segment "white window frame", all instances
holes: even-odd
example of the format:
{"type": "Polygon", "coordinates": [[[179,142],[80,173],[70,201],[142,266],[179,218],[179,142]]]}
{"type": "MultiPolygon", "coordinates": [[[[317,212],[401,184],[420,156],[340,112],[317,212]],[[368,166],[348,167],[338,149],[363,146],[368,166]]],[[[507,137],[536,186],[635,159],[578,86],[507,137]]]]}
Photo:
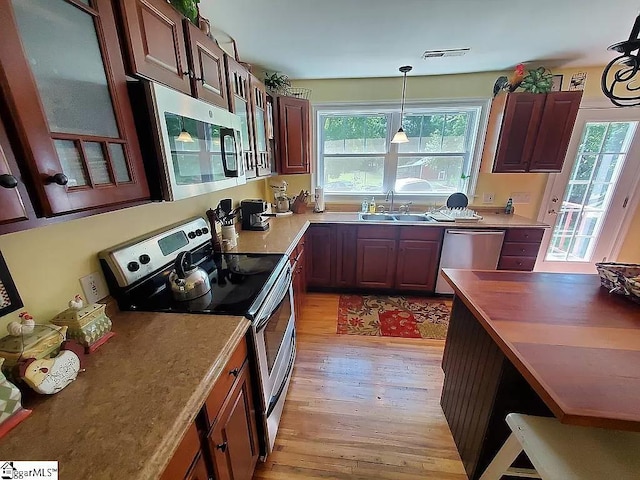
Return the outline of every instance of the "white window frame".
{"type": "MultiPolygon", "coordinates": [[[[398,145],[389,143],[400,125],[400,110],[398,102],[346,103],[321,103],[313,105],[314,139],[314,167],[311,184],[315,187],[322,187],[324,175],[323,167],[320,163],[323,154],[321,140],[322,134],[321,115],[334,114],[383,114],[391,116],[390,128],[387,134],[388,151],[384,153],[364,154],[344,154],[344,156],[363,157],[385,157],[383,192],[387,192],[395,187],[389,180],[395,177],[399,157],[416,156],[416,153],[398,153],[398,145]]],[[[471,198],[475,195],[487,126],[491,99],[481,98],[411,102],[405,103],[405,114],[429,113],[436,109],[442,112],[457,112],[463,109],[476,109],[478,130],[470,133],[469,144],[473,146],[470,172],[465,193],[471,198]]],[[[435,193],[395,192],[404,201],[412,201],[416,203],[437,205],[444,204],[449,194],[435,193]]],[[[370,192],[348,194],[325,192],[325,196],[330,202],[349,203],[359,203],[364,199],[373,196],[370,192]]],[[[385,193],[376,193],[377,197],[385,193]]]]}

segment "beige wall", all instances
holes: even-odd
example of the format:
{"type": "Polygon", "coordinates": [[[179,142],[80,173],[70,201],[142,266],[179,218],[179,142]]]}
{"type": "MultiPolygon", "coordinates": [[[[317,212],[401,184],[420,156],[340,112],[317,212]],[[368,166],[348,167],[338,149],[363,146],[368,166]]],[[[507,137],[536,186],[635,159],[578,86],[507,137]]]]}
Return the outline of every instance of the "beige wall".
{"type": "MultiPolygon", "coordinates": [[[[33,315],[37,322],[45,322],[67,307],[67,303],[76,293],[83,293],[78,279],[94,271],[101,271],[96,254],[101,250],[137,236],[196,215],[203,215],[208,208],[215,207],[221,198],[233,198],[234,204],[245,198],[261,198],[264,190],[262,179],[243,186],[176,202],[154,203],[16,233],[0,236],[0,250],[3,254],[27,310],[33,315]]],[[[7,322],[17,318],[17,311],[0,319],[0,337],[5,334],[7,322]]]]}

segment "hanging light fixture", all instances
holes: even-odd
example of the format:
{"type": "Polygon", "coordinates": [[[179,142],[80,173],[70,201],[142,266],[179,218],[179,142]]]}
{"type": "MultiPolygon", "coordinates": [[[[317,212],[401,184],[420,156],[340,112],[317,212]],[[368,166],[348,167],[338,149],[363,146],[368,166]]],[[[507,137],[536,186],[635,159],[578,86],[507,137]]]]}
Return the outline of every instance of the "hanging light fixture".
{"type": "Polygon", "coordinates": [[[176,137],[176,140],[182,142],[189,143],[193,143],[194,141],[192,137],[189,132],[185,129],[183,121],[183,117],[178,117],[180,118],[181,130],[180,134],[176,137]]]}
{"type": "Polygon", "coordinates": [[[601,87],[604,95],[608,97],[614,105],[622,107],[640,105],[640,86],[639,79],[636,75],[640,69],[640,14],[636,19],[628,40],[614,44],[608,47],[608,50],[619,52],[621,54],[609,63],[604,69],[601,80],[601,87]]]}
{"type": "Polygon", "coordinates": [[[409,141],[407,136],[402,127],[406,89],[406,85],[407,73],[412,70],[412,66],[403,66],[398,69],[404,75],[403,80],[403,84],[401,106],[401,115],[400,128],[391,141],[391,143],[408,143],[409,141]]]}

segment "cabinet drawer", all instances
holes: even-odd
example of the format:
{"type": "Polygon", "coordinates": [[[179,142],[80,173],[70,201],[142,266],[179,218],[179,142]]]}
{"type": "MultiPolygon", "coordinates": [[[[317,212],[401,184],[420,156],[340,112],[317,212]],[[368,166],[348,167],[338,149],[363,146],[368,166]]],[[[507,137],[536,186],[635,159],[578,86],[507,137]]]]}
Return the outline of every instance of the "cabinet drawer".
{"type": "Polygon", "coordinates": [[[389,225],[390,226],[369,225],[364,226],[359,226],[357,236],[358,238],[373,239],[395,239],[397,226],[389,225]]]}
{"type": "Polygon", "coordinates": [[[427,240],[440,241],[443,236],[444,229],[435,227],[411,226],[400,226],[399,240],[427,240]]]}
{"type": "Polygon", "coordinates": [[[246,338],[243,338],[238,346],[225,366],[207,399],[205,404],[209,425],[213,424],[217,415],[221,408],[227,395],[232,387],[234,382],[238,375],[247,357],[248,353],[246,338]]]}
{"type": "Polygon", "coordinates": [[[534,267],[536,261],[536,257],[506,256],[500,258],[498,266],[498,270],[507,270],[528,271],[532,271],[534,267]]]}
{"type": "Polygon", "coordinates": [[[539,243],[525,243],[505,242],[503,245],[501,254],[504,256],[514,256],[533,257],[537,257],[538,252],[540,245],[539,243]]]}
{"type": "Polygon", "coordinates": [[[161,480],[169,480],[184,479],[188,471],[200,449],[200,442],[197,430],[195,424],[191,424],[185,435],[162,475],[161,480]]]}
{"type": "Polygon", "coordinates": [[[505,236],[505,242],[515,242],[532,243],[541,242],[544,234],[544,229],[521,229],[507,229],[505,236]]]}

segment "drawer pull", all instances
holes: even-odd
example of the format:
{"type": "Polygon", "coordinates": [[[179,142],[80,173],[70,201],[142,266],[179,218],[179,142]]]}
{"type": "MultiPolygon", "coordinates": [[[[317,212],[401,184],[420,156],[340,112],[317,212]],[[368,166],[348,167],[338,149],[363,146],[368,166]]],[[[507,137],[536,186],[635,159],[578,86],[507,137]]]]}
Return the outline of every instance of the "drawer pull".
{"type": "Polygon", "coordinates": [[[228,373],[231,375],[232,375],[237,378],[239,374],[239,369],[237,368],[235,368],[228,373]]]}
{"type": "Polygon", "coordinates": [[[216,449],[220,450],[222,453],[226,452],[227,446],[227,442],[225,441],[224,443],[216,445],[216,449]]]}

